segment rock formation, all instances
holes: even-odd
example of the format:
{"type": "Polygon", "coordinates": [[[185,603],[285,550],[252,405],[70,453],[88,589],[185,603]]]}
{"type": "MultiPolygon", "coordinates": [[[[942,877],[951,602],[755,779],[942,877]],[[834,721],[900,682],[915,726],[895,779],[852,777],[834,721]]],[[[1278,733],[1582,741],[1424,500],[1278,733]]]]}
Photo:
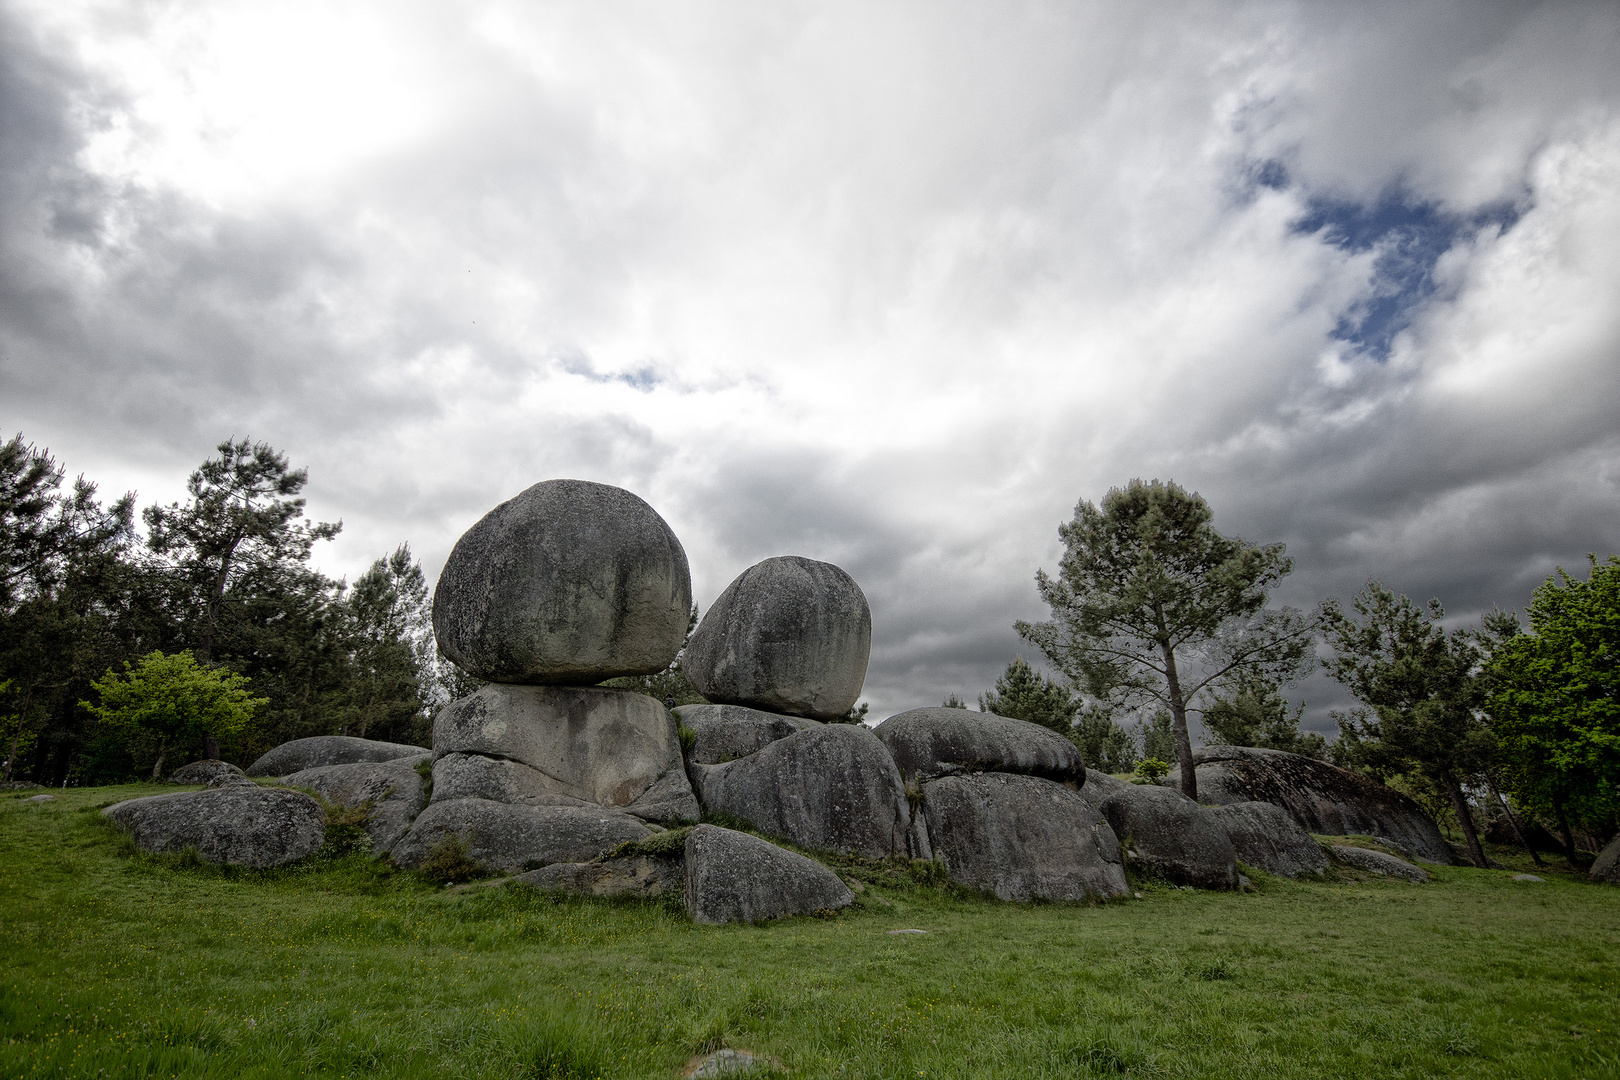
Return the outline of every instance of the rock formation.
{"type": "Polygon", "coordinates": [[[426,802],[424,779],[418,769],[430,756],[422,751],[416,756],[381,762],[359,762],[318,766],[288,775],[282,781],[286,786],[307,789],[336,806],[352,809],[370,808],[363,826],[371,840],[373,854],[386,853],[403,837],[426,802]]]}
{"type": "Polygon", "coordinates": [[[1610,884],[1620,885],[1620,835],[1616,835],[1601,851],[1589,870],[1589,876],[1598,881],[1610,884]]]}
{"type": "Polygon", "coordinates": [[[1124,848],[1129,862],[1147,874],[1176,883],[1211,889],[1234,889],[1238,883],[1234,848],[1225,824],[1192,800],[1175,791],[1158,785],[1128,785],[1102,802],[1101,809],[1124,848]]]}
{"type": "Polygon", "coordinates": [[[850,576],[837,566],[793,555],[767,559],[742,572],[715,600],[692,635],[682,664],[696,689],[712,702],[748,706],[772,712],[831,721],[854,707],[865,679],[871,644],[870,612],[865,596],[850,576]]]}
{"type": "Polygon", "coordinates": [[[424,747],[384,742],[348,736],[318,736],[294,740],[281,744],[264,754],[248,767],[246,774],[251,777],[280,777],[308,769],[329,765],[365,762],[383,762],[406,758],[420,758],[430,752],[424,747]]]}
{"type": "Polygon", "coordinates": [[[1245,802],[1207,808],[1204,812],[1224,828],[1232,844],[1236,858],[1241,864],[1293,879],[1302,873],[1320,874],[1328,868],[1329,861],[1319,844],[1281,807],[1266,802],[1245,802]]]}
{"type": "Polygon", "coordinates": [[[1059,782],[1084,783],[1087,773],[1076,744],[1054,731],[1032,723],[988,713],[949,708],[920,708],[892,716],[875,729],[907,781],[956,773],[986,771],[1028,775],[1059,782]]]}
{"type": "Polygon", "coordinates": [[[693,764],[719,764],[753,754],[771,743],[812,727],[820,727],[819,721],[767,712],[736,705],[695,704],[677,707],[673,711],[681,725],[692,733],[692,745],[686,752],[686,762],[693,764]]]}
{"type": "Polygon", "coordinates": [[[146,852],[178,852],[191,847],[206,862],[258,869],[274,868],[306,857],[321,847],[325,834],[325,814],[315,800],[305,793],[250,785],[129,799],[106,808],[102,815],[131,833],[136,844],[146,852]]]}
{"type": "Polygon", "coordinates": [[[1243,747],[1217,746],[1200,748],[1193,753],[1200,801],[1212,805],[1263,800],[1282,807],[1310,833],[1333,835],[1367,835],[1391,838],[1419,859],[1450,866],[1457,861],[1433,820],[1410,798],[1373,781],[1323,762],[1281,751],[1243,747]]]}

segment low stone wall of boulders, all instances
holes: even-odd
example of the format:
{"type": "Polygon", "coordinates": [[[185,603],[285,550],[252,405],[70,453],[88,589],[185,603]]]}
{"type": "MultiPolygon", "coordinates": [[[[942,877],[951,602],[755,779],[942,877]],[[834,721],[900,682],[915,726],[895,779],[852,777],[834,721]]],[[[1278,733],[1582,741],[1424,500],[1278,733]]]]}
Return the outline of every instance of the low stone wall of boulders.
{"type": "Polygon", "coordinates": [[[126,801],[104,811],[149,851],[195,850],[204,860],[266,868],[302,859],[322,846],[326,805],[364,809],[373,853],[416,868],[449,845],[521,885],[586,895],[680,896],[698,922],[754,921],[850,904],[851,889],[822,863],[744,832],[696,822],[706,813],[809,851],[865,858],[938,860],[955,883],[1011,901],[1108,899],[1128,894],[1126,870],[1211,890],[1240,885],[1239,863],[1286,876],[1322,872],[1329,860],[1309,832],[1385,835],[1422,859],[1454,861],[1436,827],[1409,799],[1325,764],[1278,752],[1206,747],[1197,766],[1204,807],[1173,790],[1088,772],[1072,742],[1036,724],[958,709],[911,709],[872,727],[835,723],[860,697],[871,645],[870,611],[860,587],[838,566],[799,557],[770,558],[744,571],[709,608],[685,649],[683,670],[710,703],[669,709],[649,696],[597,683],[665,670],[681,649],[692,600],[686,554],[665,521],[636,495],[599,484],[568,480],[540,483],[492,511],[459,540],[434,592],[433,629],[443,653],[486,685],[437,713],[431,749],[333,735],[283,743],[242,771],[222,762],[195,762],[173,778],[209,789],[126,801]]]}

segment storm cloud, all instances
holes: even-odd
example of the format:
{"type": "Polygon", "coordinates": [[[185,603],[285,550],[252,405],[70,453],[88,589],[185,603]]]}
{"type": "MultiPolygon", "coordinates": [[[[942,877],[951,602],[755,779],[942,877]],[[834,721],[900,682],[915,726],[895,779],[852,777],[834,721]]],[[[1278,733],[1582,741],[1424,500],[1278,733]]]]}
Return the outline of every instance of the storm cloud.
{"type": "MultiPolygon", "coordinates": [[[[660,509],[688,548],[701,605],[752,561],[783,552],[834,560],[860,580],[874,609],[874,654],[866,695],[876,714],[980,693],[1021,647],[1011,622],[1043,616],[1033,572],[1057,563],[1057,523],[1130,477],[1171,477],[1210,499],[1222,530],[1288,546],[1297,566],[1278,598],[1303,607],[1377,579],[1470,621],[1493,605],[1517,609],[1552,568],[1620,549],[1620,20],[1612,4],[780,4],[184,4],[11,2],[0,15],[0,420],[103,484],[149,501],[177,497],[186,473],[228,435],[267,440],[310,469],[311,512],[346,524],[322,563],[348,575],[408,539],[434,575],[452,543],[487,508],[538,480],[566,475],[625,485],[660,509]]],[[[1301,688],[1317,728],[1340,697],[1318,679],[1301,688]]]]}

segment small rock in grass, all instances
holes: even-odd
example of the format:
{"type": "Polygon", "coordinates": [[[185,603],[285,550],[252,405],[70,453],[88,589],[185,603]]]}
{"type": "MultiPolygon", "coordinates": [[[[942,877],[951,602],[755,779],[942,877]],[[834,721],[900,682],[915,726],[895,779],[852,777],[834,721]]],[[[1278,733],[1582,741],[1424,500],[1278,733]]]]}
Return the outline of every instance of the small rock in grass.
{"type": "Polygon", "coordinates": [[[1391,876],[1415,883],[1421,883],[1429,880],[1430,876],[1426,871],[1410,863],[1383,852],[1345,845],[1334,845],[1331,850],[1334,857],[1347,864],[1377,874],[1391,876]]]}
{"type": "Polygon", "coordinates": [[[42,803],[55,801],[55,796],[48,794],[41,794],[22,800],[28,803],[42,803]]]}
{"type": "Polygon", "coordinates": [[[1518,881],[1535,882],[1542,882],[1546,879],[1530,874],[1518,874],[1513,876],[1512,880],[1518,881]]]}
{"type": "Polygon", "coordinates": [[[891,935],[918,935],[927,934],[926,930],[910,928],[904,929],[893,929],[886,932],[891,935]]]}
{"type": "Polygon", "coordinates": [[[744,1074],[763,1069],[781,1069],[781,1063],[774,1058],[744,1050],[725,1048],[703,1057],[690,1066],[683,1076],[695,1080],[744,1074]]]}

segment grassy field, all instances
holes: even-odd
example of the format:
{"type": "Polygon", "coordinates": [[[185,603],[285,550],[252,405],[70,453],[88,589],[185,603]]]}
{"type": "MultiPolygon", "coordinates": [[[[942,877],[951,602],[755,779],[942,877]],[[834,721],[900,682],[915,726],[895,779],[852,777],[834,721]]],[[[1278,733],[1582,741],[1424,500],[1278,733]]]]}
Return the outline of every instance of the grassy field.
{"type": "Polygon", "coordinates": [[[1143,899],[1092,907],[1003,905],[908,881],[904,871],[872,872],[855,911],[758,927],[699,927],[657,904],[560,901],[509,888],[440,889],[352,854],[281,872],[245,873],[140,856],[93,812],[114,799],[161,789],[144,786],[63,791],[43,806],[0,795],[1,1077],[676,1077],[695,1054],[724,1045],[768,1052],[801,1077],[1620,1077],[1620,891],[1550,869],[1545,883],[1513,882],[1510,872],[1442,868],[1427,886],[1354,878],[1300,884],[1260,877],[1252,894],[1213,894],[1142,885],[1143,899]]]}

